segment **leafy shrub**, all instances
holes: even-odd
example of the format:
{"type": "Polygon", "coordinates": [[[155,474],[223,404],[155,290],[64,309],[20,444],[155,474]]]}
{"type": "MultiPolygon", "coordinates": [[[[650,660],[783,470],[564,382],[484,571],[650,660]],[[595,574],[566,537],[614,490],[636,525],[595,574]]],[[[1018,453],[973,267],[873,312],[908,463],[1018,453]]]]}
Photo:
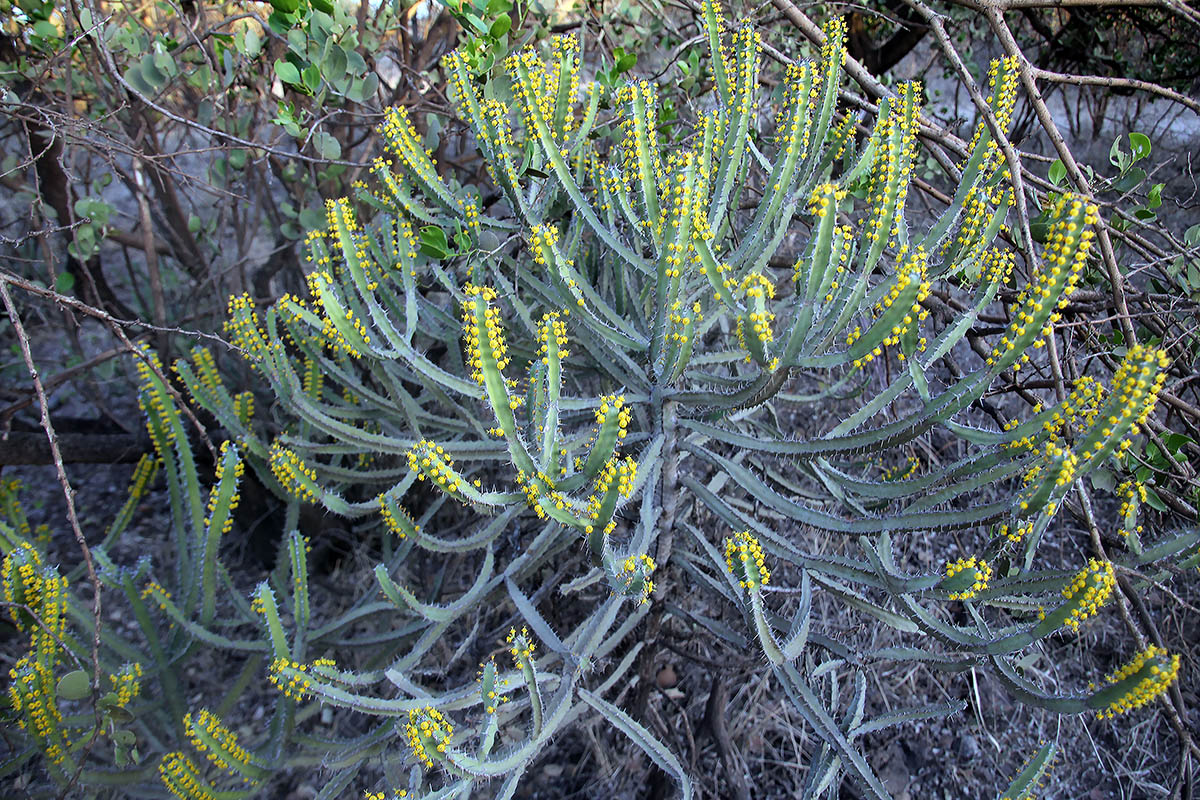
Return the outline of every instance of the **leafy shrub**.
{"type": "MultiPolygon", "coordinates": [[[[1073,564],[1044,564],[1039,547],[1073,485],[1127,448],[1153,409],[1165,359],[1153,348],[1130,348],[1110,387],[1082,378],[1063,399],[997,430],[974,424],[970,412],[999,375],[1040,357],[1090,250],[1097,209],[1079,197],[1061,195],[1008,326],[965,373],[938,367],[948,354],[967,364],[964,340],[974,320],[1014,278],[1014,255],[998,242],[1013,195],[1002,156],[985,125],[976,134],[949,207],[922,230],[909,229],[905,208],[919,129],[920,85],[908,83],[882,104],[870,134],[857,140],[858,116],[838,108],[845,30],[831,21],[820,60],[789,66],[771,137],[758,136],[759,37],[748,25],[730,33],[712,0],[704,6],[714,91],[675,150],[661,146],[657,88],[642,80],[615,89],[582,82],[575,40],[552,39],[546,59],[529,49],[506,59],[506,74],[481,78],[457,52],[444,59],[454,98],[495,185],[482,191],[442,178],[404,109],[392,110],[381,129],[389,147],[357,199],[329,201],[327,226],[308,233],[310,298],[285,296],[262,314],[248,296],[231,300],[228,332],[262,381],[257,398],[230,392],[207,349],[174,365],[193,398],[230,434],[206,508],[186,433],[159,378],[145,370],[146,410],[176,520],[177,564],[118,569],[100,554],[108,585],[121,587],[148,636],[142,676],[162,683],[166,703],[144,702],[162,730],[161,779],[176,797],[211,797],[242,780],[260,786],[275,772],[320,763],[331,772],[321,796],[334,797],[376,764],[400,795],[439,797],[485,791],[509,798],[548,742],[587,715],[600,714],[691,794],[693,776],[635,716],[646,676],[647,636],[668,615],[730,647],[761,649],[778,686],[820,738],[803,783],[803,797],[831,796],[844,776],[869,797],[889,796],[861,749],[870,732],[962,711],[964,701],[866,714],[867,675],[881,663],[919,663],[950,671],[986,670],[1019,701],[1055,713],[1113,715],[1150,703],[1175,680],[1179,659],[1154,646],[1134,656],[1099,688],[1043,687],[1018,669],[1015,656],[1051,636],[1076,636],[1113,593],[1119,571],[1162,562],[1197,563],[1195,533],[1142,542],[1131,480],[1122,552],[1073,564]],[[245,603],[219,558],[242,461],[287,500],[285,558],[245,603]],[[224,722],[233,706],[188,712],[170,690],[178,659],[206,650],[250,653],[235,690],[267,674],[276,689],[272,721],[249,744],[224,722]],[[311,597],[306,540],[297,530],[304,506],[345,518],[380,555],[374,583],[348,601],[311,597]],[[855,650],[820,630],[816,592],[896,633],[896,645],[855,650]],[[953,440],[964,455],[926,466],[913,460],[915,442],[953,440]],[[739,632],[688,607],[695,592],[745,618],[739,632]],[[304,728],[321,705],[352,712],[336,733],[304,728]],[[915,544],[944,553],[944,569],[920,571],[915,544]],[[770,590],[784,581],[798,589],[786,616],[770,590]],[[959,530],[975,549],[957,555],[938,535],[959,530]],[[163,634],[149,617],[153,605],[172,627],[163,634]],[[833,407],[839,416],[824,426],[816,409],[833,407]],[[957,302],[935,307],[935,290],[957,302]]],[[[1016,94],[1012,63],[992,64],[989,104],[1004,125],[1016,94]]],[[[1004,796],[1028,796],[1056,753],[1054,742],[1032,755],[1004,796]]],[[[12,533],[9,558],[19,566],[24,538],[12,533]]]]}

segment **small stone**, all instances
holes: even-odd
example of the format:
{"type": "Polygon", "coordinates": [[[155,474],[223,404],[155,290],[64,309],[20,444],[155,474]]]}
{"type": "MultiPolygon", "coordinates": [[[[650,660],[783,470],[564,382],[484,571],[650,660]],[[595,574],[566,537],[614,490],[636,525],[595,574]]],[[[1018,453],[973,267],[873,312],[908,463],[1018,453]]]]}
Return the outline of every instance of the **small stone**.
{"type": "Polygon", "coordinates": [[[973,735],[967,734],[958,738],[955,744],[955,748],[956,752],[961,759],[968,760],[978,757],[980,753],[980,747],[976,738],[973,735]]]}
{"type": "Polygon", "coordinates": [[[668,689],[677,685],[678,679],[676,672],[672,665],[668,664],[659,671],[656,678],[658,687],[664,689],[668,689]]]}

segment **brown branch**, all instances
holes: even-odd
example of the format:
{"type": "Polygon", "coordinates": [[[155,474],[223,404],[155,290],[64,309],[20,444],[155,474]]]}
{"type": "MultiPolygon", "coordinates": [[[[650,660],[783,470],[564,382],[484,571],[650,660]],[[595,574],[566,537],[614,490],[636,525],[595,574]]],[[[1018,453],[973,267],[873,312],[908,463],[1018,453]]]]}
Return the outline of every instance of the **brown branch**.
{"type": "Polygon", "coordinates": [[[1194,99],[1156,83],[1135,79],[1088,75],[1075,75],[1055,72],[1033,66],[1031,70],[1035,78],[1042,80],[1070,85],[1130,89],[1154,94],[1184,106],[1200,115],[1200,103],[1194,99]]]}
{"type": "MultiPolygon", "coordinates": [[[[1057,126],[1034,79],[1033,66],[1018,45],[1000,10],[990,7],[985,10],[986,18],[999,39],[1006,55],[1017,58],[1019,75],[1028,97],[1042,126],[1054,146],[1072,181],[1085,196],[1092,197],[1094,193],[1088,180],[1080,168],[1057,126]]],[[[1101,216],[1096,223],[1097,239],[1100,245],[1101,257],[1107,272],[1120,325],[1126,344],[1132,346],[1137,340],[1125,296],[1123,285],[1123,277],[1117,264],[1108,226],[1101,216]]]]}
{"type": "Polygon", "coordinates": [[[102,730],[101,709],[97,701],[100,696],[100,670],[99,649],[101,630],[102,600],[101,586],[92,556],[79,522],[74,502],[74,491],[66,473],[55,430],[50,417],[48,400],[30,349],[30,341],[9,292],[9,283],[0,275],[0,295],[18,340],[24,362],[34,384],[41,411],[41,422],[67,506],[67,516],[75,539],[81,551],[93,593],[92,603],[93,633],[91,645],[92,671],[92,699],[95,716],[94,728],[70,783],[64,788],[61,796],[65,797],[78,781],[85,761],[102,730]]]}

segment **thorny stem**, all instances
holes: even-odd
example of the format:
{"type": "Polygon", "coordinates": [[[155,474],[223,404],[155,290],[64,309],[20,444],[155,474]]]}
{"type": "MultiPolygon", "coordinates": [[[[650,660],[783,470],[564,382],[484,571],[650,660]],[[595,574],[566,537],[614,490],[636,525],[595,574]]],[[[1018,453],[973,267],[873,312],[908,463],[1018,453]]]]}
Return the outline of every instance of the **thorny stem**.
{"type": "MultiPolygon", "coordinates": [[[[1041,125],[1049,137],[1072,182],[1086,195],[1090,197],[1094,194],[1089,182],[1077,164],[1054,120],[1037,86],[1033,73],[1033,67],[1017,43],[1000,10],[989,7],[984,12],[1007,55],[1017,59],[1019,76],[1041,125]]],[[[1123,279],[1115,259],[1115,253],[1107,226],[1102,218],[1098,218],[1096,224],[1097,238],[1110,283],[1113,299],[1126,346],[1133,346],[1137,340],[1124,292],[1123,279]]]]}
{"type": "Polygon", "coordinates": [[[1036,269],[1036,254],[1030,231],[1020,158],[994,114],[962,60],[945,29],[942,17],[917,0],[903,0],[925,17],[946,56],[951,62],[960,80],[967,90],[975,106],[987,125],[993,138],[1001,149],[1008,165],[1014,196],[1014,208],[1020,229],[1020,237],[1032,275],[1036,269]]]}
{"type": "Polygon", "coordinates": [[[678,476],[679,454],[677,444],[676,409],[678,404],[674,401],[666,400],[662,404],[663,462],[661,485],[661,500],[662,514],[660,520],[660,533],[655,559],[658,569],[664,569],[670,560],[673,547],[675,521],[678,505],[678,476]]]}
{"type": "Polygon", "coordinates": [[[41,425],[46,434],[58,478],[61,485],[67,508],[67,516],[77,543],[84,559],[93,594],[92,602],[93,632],[91,647],[92,673],[91,687],[95,721],[93,730],[70,782],[64,786],[59,798],[65,798],[78,781],[86,759],[102,730],[101,710],[97,701],[100,695],[100,671],[99,648],[101,632],[102,593],[92,556],[79,522],[74,503],[74,491],[67,476],[50,415],[48,402],[40,376],[31,352],[30,341],[17,310],[11,298],[7,280],[0,274],[0,294],[17,338],[27,370],[30,374],[39,401],[41,425]]]}
{"type": "MultiPolygon", "coordinates": [[[[1163,640],[1136,591],[1126,575],[1118,575],[1117,583],[1120,591],[1118,606],[1125,627],[1136,642],[1139,649],[1145,649],[1145,636],[1129,614],[1130,605],[1136,609],[1151,638],[1157,645],[1162,646],[1163,640]]],[[[1171,690],[1169,700],[1165,697],[1160,698],[1161,704],[1180,741],[1180,776],[1187,776],[1190,757],[1195,748],[1188,730],[1182,721],[1183,711],[1182,695],[1176,682],[1171,690]]],[[[1083,484],[1077,484],[1076,488],[1084,520],[1087,525],[1093,550],[1105,561],[1109,560],[1101,539],[1099,529],[1095,520],[1089,492],[1083,484]]]]}
{"type": "MultiPolygon", "coordinates": [[[[678,506],[678,475],[679,453],[677,441],[676,412],[677,401],[662,398],[662,389],[656,389],[652,395],[651,402],[658,400],[660,410],[655,425],[664,438],[662,454],[663,464],[659,487],[659,517],[656,522],[659,532],[655,556],[656,570],[659,574],[664,574],[672,554],[675,522],[678,506]]],[[[657,648],[652,646],[643,650],[639,657],[638,670],[640,684],[636,708],[645,708],[652,684],[657,648]]],[[[653,644],[657,643],[662,626],[663,602],[654,602],[646,620],[647,630],[645,641],[653,644]]],[[[666,591],[666,580],[656,580],[653,599],[657,601],[662,599],[666,591]]],[[[648,485],[645,491],[654,491],[648,485]]]]}

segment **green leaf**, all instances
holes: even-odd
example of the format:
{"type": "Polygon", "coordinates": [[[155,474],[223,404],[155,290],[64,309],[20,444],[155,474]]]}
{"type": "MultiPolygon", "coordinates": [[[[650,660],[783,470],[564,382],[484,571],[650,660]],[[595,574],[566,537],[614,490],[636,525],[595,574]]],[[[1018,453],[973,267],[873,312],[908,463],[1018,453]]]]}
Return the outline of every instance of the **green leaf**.
{"type": "Polygon", "coordinates": [[[46,20],[41,20],[33,24],[33,30],[36,35],[48,40],[59,39],[58,31],[54,24],[46,20]]]}
{"type": "Polygon", "coordinates": [[[173,58],[169,53],[163,52],[157,52],[152,55],[152,59],[155,67],[158,71],[168,78],[173,77],[178,74],[178,69],[173,58]]]}
{"type": "Polygon", "coordinates": [[[498,16],[491,25],[489,31],[489,36],[495,39],[500,39],[508,33],[512,26],[512,21],[510,16],[506,13],[498,16]]]}
{"type": "Polygon", "coordinates": [[[285,14],[290,14],[296,12],[300,6],[300,0],[270,0],[272,7],[278,11],[285,14]]]}
{"type": "Polygon", "coordinates": [[[322,229],[326,224],[326,214],[324,208],[317,206],[309,206],[300,212],[298,219],[301,225],[307,229],[312,230],[322,229]]]}
{"type": "Polygon", "coordinates": [[[321,70],[315,65],[310,65],[303,69],[301,73],[303,84],[310,92],[314,93],[320,88],[322,79],[321,70]]]}
{"type": "Polygon", "coordinates": [[[451,255],[446,234],[442,228],[434,225],[422,226],[419,232],[421,242],[420,251],[434,259],[443,260],[451,255]]]}
{"type": "Polygon", "coordinates": [[[1134,167],[1126,172],[1113,184],[1112,189],[1122,194],[1131,190],[1140,184],[1146,177],[1146,173],[1143,169],[1134,167]]]}
{"type": "Polygon", "coordinates": [[[91,695],[91,677],[85,670],[75,670],[66,674],[59,679],[56,688],[57,697],[70,701],[80,701],[91,695]]]}
{"type": "Polygon", "coordinates": [[[294,65],[287,61],[282,59],[277,59],[274,63],[274,71],[276,76],[283,82],[289,84],[297,85],[301,84],[301,78],[299,70],[294,65]]]}
{"type": "Polygon", "coordinates": [[[1196,224],[1188,228],[1184,234],[1184,242],[1189,247],[1194,247],[1200,244],[1200,224],[1196,224]]]}
{"type": "Polygon", "coordinates": [[[337,160],[341,158],[342,154],[341,146],[337,139],[327,132],[319,131],[313,137],[313,144],[319,154],[323,158],[331,160],[337,160]]]}
{"type": "Polygon", "coordinates": [[[55,290],[62,294],[70,294],[75,284],[75,278],[71,273],[65,272],[61,272],[57,277],[55,281],[55,290]]]}
{"type": "Polygon", "coordinates": [[[168,76],[158,69],[151,54],[146,54],[139,63],[139,72],[141,77],[146,84],[152,88],[152,93],[156,93],[166,86],[168,80],[168,76]]]}
{"type": "Polygon", "coordinates": [[[1150,209],[1158,209],[1162,204],[1162,192],[1165,184],[1159,183],[1152,186],[1147,197],[1147,204],[1150,209]]]}
{"type": "Polygon", "coordinates": [[[374,73],[370,73],[360,80],[354,82],[347,94],[352,101],[359,103],[368,103],[373,99],[379,88],[379,77],[374,73]]]}
{"type": "Polygon", "coordinates": [[[1056,158],[1049,168],[1048,180],[1053,184],[1057,186],[1061,184],[1066,175],[1066,170],[1062,161],[1056,158]]]}
{"type": "Polygon", "coordinates": [[[330,82],[338,82],[346,77],[348,66],[348,57],[346,51],[340,46],[334,45],[329,48],[328,53],[322,63],[324,78],[330,82]]]}
{"type": "Polygon", "coordinates": [[[489,26],[479,17],[472,13],[465,13],[460,16],[480,33],[487,33],[489,30],[489,26]]]}
{"type": "Polygon", "coordinates": [[[1109,159],[1111,164],[1120,168],[1121,166],[1124,154],[1120,146],[1120,139],[1118,136],[1113,142],[1110,148],[1109,155],[1109,159]]]}
{"type": "Polygon", "coordinates": [[[1146,503],[1152,508],[1163,513],[1167,513],[1169,509],[1152,486],[1145,486],[1147,496],[1146,503]]]}
{"type": "Polygon", "coordinates": [[[1136,132],[1131,132],[1128,137],[1130,144],[1134,162],[1147,158],[1151,152],[1151,140],[1144,134],[1136,132]]]}

